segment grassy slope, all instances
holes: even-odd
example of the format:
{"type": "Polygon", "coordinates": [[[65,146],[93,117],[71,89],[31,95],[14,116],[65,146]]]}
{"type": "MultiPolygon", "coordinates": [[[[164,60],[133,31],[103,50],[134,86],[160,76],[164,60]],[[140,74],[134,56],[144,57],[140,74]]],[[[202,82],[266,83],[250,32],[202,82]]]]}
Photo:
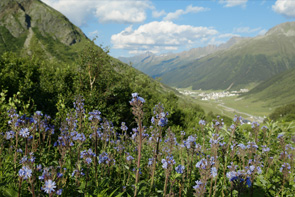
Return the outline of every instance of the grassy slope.
{"type": "Polygon", "coordinates": [[[254,101],[263,101],[268,105],[271,107],[275,107],[286,104],[290,103],[295,102],[295,69],[292,69],[279,74],[272,78],[262,83],[256,87],[246,94],[245,94],[243,98],[248,99],[250,99],[254,101]]]}
{"type": "Polygon", "coordinates": [[[243,87],[252,83],[259,83],[279,73],[295,66],[295,36],[286,36],[282,34],[277,34],[273,33],[262,37],[253,38],[239,43],[228,50],[218,52],[184,66],[179,69],[169,72],[162,76],[163,82],[173,86],[182,87],[192,86],[193,89],[225,89],[231,86],[236,89],[243,87]]]}

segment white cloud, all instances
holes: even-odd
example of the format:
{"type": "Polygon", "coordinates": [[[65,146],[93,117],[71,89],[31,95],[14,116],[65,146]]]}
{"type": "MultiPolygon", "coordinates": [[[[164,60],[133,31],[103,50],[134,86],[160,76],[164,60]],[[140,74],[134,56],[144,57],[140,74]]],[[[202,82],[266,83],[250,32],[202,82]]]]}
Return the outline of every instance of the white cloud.
{"type": "Polygon", "coordinates": [[[166,17],[164,17],[164,20],[169,21],[176,19],[180,16],[185,14],[192,13],[197,13],[203,11],[208,11],[209,9],[210,8],[198,7],[193,7],[192,5],[188,5],[190,6],[187,6],[186,10],[184,10],[180,9],[175,11],[176,12],[171,12],[166,15],[166,17]]]}
{"type": "Polygon", "coordinates": [[[295,17],[295,1],[293,0],[277,0],[273,6],[272,7],[272,8],[274,11],[287,17],[295,17]]]}
{"type": "Polygon", "coordinates": [[[96,31],[90,32],[88,33],[88,37],[92,39],[98,36],[99,34],[98,30],[94,30],[96,31]]]}
{"type": "Polygon", "coordinates": [[[265,33],[269,30],[265,29],[263,29],[259,31],[258,35],[265,35],[265,33]]]}
{"type": "Polygon", "coordinates": [[[231,7],[240,6],[245,7],[248,0],[219,0],[220,3],[225,4],[224,6],[227,7],[231,7]]]}
{"type": "Polygon", "coordinates": [[[137,29],[133,30],[132,27],[129,27],[117,34],[112,35],[111,40],[113,44],[113,48],[120,49],[125,49],[134,54],[137,50],[142,52],[147,51],[159,52],[165,50],[176,50],[180,47],[189,45],[193,43],[201,42],[202,39],[215,35],[218,33],[215,29],[206,27],[196,27],[188,25],[177,25],[170,21],[163,21],[159,22],[155,21],[139,26],[137,29]]]}
{"type": "Polygon", "coordinates": [[[227,38],[236,37],[240,37],[240,35],[236,34],[228,33],[226,34],[222,34],[217,37],[220,38],[227,38]]]}
{"type": "Polygon", "coordinates": [[[252,29],[249,27],[241,27],[237,28],[234,28],[234,32],[239,33],[253,33],[258,31],[261,30],[261,27],[252,29]]]}
{"type": "Polygon", "coordinates": [[[102,23],[106,23],[110,22],[115,23],[138,23],[143,22],[146,18],[146,10],[154,8],[152,4],[149,0],[137,1],[120,1],[114,0],[110,1],[102,0],[79,0],[81,1],[73,0],[41,0],[45,3],[59,11],[66,16],[75,24],[79,26],[86,24],[88,19],[93,15],[102,23]]]}
{"type": "Polygon", "coordinates": [[[156,18],[160,17],[167,14],[166,13],[164,10],[158,11],[154,10],[152,13],[152,15],[155,19],[156,18]]]}

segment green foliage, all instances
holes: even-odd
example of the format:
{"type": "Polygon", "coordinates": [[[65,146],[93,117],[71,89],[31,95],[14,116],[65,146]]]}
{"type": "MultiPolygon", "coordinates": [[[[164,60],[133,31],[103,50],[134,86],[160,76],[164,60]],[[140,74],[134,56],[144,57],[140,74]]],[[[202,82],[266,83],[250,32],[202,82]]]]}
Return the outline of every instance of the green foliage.
{"type": "Polygon", "coordinates": [[[277,121],[290,122],[295,121],[295,104],[290,104],[280,107],[276,108],[273,113],[270,114],[269,117],[272,120],[277,121]]]}

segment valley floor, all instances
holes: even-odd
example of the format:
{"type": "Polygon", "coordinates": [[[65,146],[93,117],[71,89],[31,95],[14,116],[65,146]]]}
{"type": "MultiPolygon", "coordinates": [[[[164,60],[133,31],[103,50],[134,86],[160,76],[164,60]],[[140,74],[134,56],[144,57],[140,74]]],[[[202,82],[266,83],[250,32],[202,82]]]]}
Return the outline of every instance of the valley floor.
{"type": "Polygon", "coordinates": [[[211,111],[215,114],[224,115],[228,116],[228,117],[232,118],[236,115],[242,116],[245,119],[251,121],[261,122],[275,109],[267,106],[269,105],[261,101],[255,101],[250,99],[246,99],[239,97],[240,93],[247,91],[242,89],[242,92],[236,93],[220,91],[205,91],[197,90],[181,89],[177,89],[180,93],[193,98],[205,111],[207,113],[211,111]]]}

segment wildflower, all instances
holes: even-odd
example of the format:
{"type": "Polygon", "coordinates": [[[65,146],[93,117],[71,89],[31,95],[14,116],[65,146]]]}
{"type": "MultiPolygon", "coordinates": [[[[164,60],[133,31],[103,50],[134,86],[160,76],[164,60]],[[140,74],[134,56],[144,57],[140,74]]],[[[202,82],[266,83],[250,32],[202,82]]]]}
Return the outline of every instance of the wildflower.
{"type": "Polygon", "coordinates": [[[149,158],[148,165],[149,166],[151,166],[153,163],[153,158],[149,158]]]}
{"type": "Polygon", "coordinates": [[[183,174],[184,170],[185,170],[185,166],[179,165],[175,168],[175,169],[177,173],[182,174],[183,174]]]}
{"type": "Polygon", "coordinates": [[[199,125],[203,126],[207,125],[206,124],[205,120],[200,120],[199,123],[199,125]]]}
{"type": "Polygon", "coordinates": [[[90,164],[92,161],[93,160],[89,157],[87,157],[85,161],[86,161],[87,164],[90,164]]]}
{"type": "Polygon", "coordinates": [[[56,185],[56,183],[50,179],[49,179],[45,181],[45,186],[44,184],[43,188],[40,188],[43,190],[47,193],[49,194],[55,191],[56,185]]]}
{"type": "Polygon", "coordinates": [[[27,138],[28,137],[30,133],[29,134],[29,129],[27,128],[22,128],[19,133],[19,136],[20,134],[23,138],[27,138]]]}
{"type": "Polygon", "coordinates": [[[6,138],[7,140],[12,139],[14,138],[15,132],[11,131],[7,132],[6,133],[6,138]]]}
{"type": "Polygon", "coordinates": [[[204,184],[200,181],[199,180],[195,181],[196,185],[192,187],[195,189],[199,189],[201,185],[202,185],[204,184]]]}
{"type": "Polygon", "coordinates": [[[217,174],[217,170],[216,167],[212,167],[211,170],[211,174],[213,178],[217,176],[218,172],[217,174]]]}
{"type": "Polygon", "coordinates": [[[145,103],[145,100],[141,97],[138,96],[138,93],[132,93],[132,97],[133,97],[131,101],[130,100],[130,104],[132,104],[139,101],[139,102],[144,103],[145,103]]]}
{"type": "Polygon", "coordinates": [[[122,131],[127,131],[128,129],[128,128],[125,124],[125,122],[123,122],[122,121],[121,126],[122,131]]]}
{"type": "Polygon", "coordinates": [[[199,168],[205,169],[207,165],[207,159],[203,159],[205,158],[201,159],[198,163],[197,161],[196,167],[199,168]]]}
{"type": "Polygon", "coordinates": [[[27,166],[23,166],[19,171],[19,176],[23,178],[23,179],[27,179],[31,177],[32,175],[32,170],[28,167],[27,166]]]}
{"type": "Polygon", "coordinates": [[[277,139],[281,139],[284,135],[283,134],[279,134],[277,138],[277,139]]]}
{"type": "Polygon", "coordinates": [[[134,158],[130,155],[128,156],[127,156],[126,160],[127,158],[127,162],[128,161],[134,160],[134,158]]]}
{"type": "Polygon", "coordinates": [[[60,190],[57,190],[56,194],[59,195],[63,194],[62,193],[62,189],[58,189],[60,190]]]}

